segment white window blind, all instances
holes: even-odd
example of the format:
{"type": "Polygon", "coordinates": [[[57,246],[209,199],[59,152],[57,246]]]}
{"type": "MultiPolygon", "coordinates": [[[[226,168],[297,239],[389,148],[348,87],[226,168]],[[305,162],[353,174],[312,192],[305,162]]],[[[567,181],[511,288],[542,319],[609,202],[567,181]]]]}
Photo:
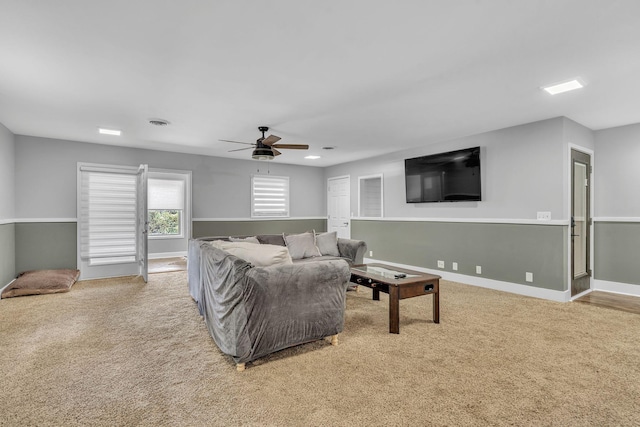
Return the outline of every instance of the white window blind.
{"type": "Polygon", "coordinates": [[[256,175],[252,175],[252,217],[289,217],[289,177],[283,177],[256,175]]]}
{"type": "Polygon", "coordinates": [[[185,182],[182,180],[158,179],[150,179],[148,181],[148,209],[153,210],[184,210],[185,190],[185,182]]]}
{"type": "Polygon", "coordinates": [[[383,216],[383,194],[382,175],[375,175],[377,176],[361,177],[359,179],[359,217],[371,217],[375,218],[383,216]]]}
{"type": "Polygon", "coordinates": [[[81,170],[81,257],[86,260],[93,260],[97,263],[116,262],[132,260],[136,261],[136,175],[120,172],[109,172],[81,170]]]}

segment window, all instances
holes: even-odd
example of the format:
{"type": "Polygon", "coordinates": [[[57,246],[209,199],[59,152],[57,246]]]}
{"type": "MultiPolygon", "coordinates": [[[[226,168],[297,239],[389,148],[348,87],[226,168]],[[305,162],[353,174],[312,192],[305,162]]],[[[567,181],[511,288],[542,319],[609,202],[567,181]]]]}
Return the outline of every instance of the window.
{"type": "Polygon", "coordinates": [[[282,177],[258,175],[252,175],[251,184],[251,200],[252,208],[251,217],[289,217],[289,177],[282,177]]]}
{"type": "Polygon", "coordinates": [[[184,237],[183,226],[183,214],[185,202],[185,181],[182,179],[164,179],[148,178],[148,223],[149,237],[153,238],[172,237],[184,237]]]}
{"type": "Polygon", "coordinates": [[[359,201],[359,217],[370,218],[379,218],[383,217],[383,175],[376,175],[359,177],[358,193],[359,201]]]}

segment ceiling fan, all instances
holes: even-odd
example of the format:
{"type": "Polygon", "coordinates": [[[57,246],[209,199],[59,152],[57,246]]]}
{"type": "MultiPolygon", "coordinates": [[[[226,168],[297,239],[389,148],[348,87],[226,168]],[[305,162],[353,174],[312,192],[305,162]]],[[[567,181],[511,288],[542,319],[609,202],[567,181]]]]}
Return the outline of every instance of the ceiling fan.
{"type": "Polygon", "coordinates": [[[255,143],[250,143],[220,139],[219,141],[250,145],[250,147],[242,148],[233,150],[229,150],[229,152],[241,151],[253,148],[252,158],[258,160],[271,160],[276,156],[283,154],[277,149],[307,149],[310,147],[305,144],[276,144],[281,138],[274,135],[265,136],[265,133],[270,129],[266,126],[259,126],[258,130],[263,133],[261,138],[257,139],[255,143]]]}

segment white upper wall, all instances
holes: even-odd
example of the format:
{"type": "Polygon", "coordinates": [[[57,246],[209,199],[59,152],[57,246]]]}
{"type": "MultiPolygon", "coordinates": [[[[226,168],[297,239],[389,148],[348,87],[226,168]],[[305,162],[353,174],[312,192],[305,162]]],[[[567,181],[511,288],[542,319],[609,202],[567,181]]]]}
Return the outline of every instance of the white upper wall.
{"type": "Polygon", "coordinates": [[[0,221],[5,220],[10,220],[15,218],[15,169],[14,165],[15,161],[15,136],[5,126],[0,123],[0,221]]]}
{"type": "Polygon", "coordinates": [[[358,177],[378,173],[384,173],[384,216],[393,218],[496,219],[536,220],[538,211],[550,211],[552,220],[568,219],[565,204],[565,169],[566,145],[563,140],[564,118],[556,118],[480,134],[364,160],[325,168],[325,179],[345,175],[351,175],[351,211],[357,216],[357,201],[358,177]],[[482,202],[425,203],[405,203],[404,159],[466,148],[481,145],[482,202]]]}
{"type": "Polygon", "coordinates": [[[640,123],[626,126],[612,128],[595,132],[595,157],[594,178],[595,218],[640,218],[640,123]]]}
{"type": "Polygon", "coordinates": [[[290,177],[291,204],[290,209],[291,217],[317,217],[326,215],[324,200],[325,187],[322,169],[318,168],[280,164],[276,162],[263,162],[212,157],[68,141],[17,135],[15,146],[16,217],[20,219],[33,218],[76,218],[76,171],[78,162],[124,165],[147,164],[152,168],[192,171],[192,218],[250,218],[250,176],[260,170],[260,174],[266,174],[268,170],[273,175],[290,177]]]}

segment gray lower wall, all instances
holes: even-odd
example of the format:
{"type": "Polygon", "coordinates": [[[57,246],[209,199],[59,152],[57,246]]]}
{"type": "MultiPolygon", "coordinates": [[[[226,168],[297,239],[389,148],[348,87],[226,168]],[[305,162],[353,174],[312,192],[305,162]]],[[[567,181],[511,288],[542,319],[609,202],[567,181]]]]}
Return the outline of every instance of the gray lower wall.
{"type": "Polygon", "coordinates": [[[0,288],[12,281],[16,275],[15,237],[15,224],[12,223],[8,224],[0,224],[0,288]]]}
{"type": "Polygon", "coordinates": [[[17,272],[35,269],[50,269],[77,268],[77,226],[75,222],[60,222],[56,223],[15,223],[15,267],[17,272]]]}
{"type": "Polygon", "coordinates": [[[638,259],[640,252],[640,222],[596,222],[594,226],[594,275],[596,279],[637,285],[640,286],[640,263],[638,259]]]}
{"type": "Polygon", "coordinates": [[[290,220],[270,220],[248,221],[193,221],[193,238],[212,236],[228,236],[287,233],[299,233],[312,230],[321,231],[326,231],[326,219],[306,219],[290,220]]]}
{"type": "Polygon", "coordinates": [[[367,243],[367,258],[372,250],[372,258],[438,270],[437,260],[445,261],[445,271],[453,272],[451,262],[458,262],[458,274],[477,276],[474,269],[479,264],[482,268],[481,277],[501,281],[560,291],[567,290],[566,266],[567,262],[567,228],[563,226],[552,226],[517,224],[466,223],[429,222],[424,221],[388,221],[352,220],[352,238],[363,240],[367,243]],[[525,272],[533,272],[534,283],[525,282],[525,272]]]}

